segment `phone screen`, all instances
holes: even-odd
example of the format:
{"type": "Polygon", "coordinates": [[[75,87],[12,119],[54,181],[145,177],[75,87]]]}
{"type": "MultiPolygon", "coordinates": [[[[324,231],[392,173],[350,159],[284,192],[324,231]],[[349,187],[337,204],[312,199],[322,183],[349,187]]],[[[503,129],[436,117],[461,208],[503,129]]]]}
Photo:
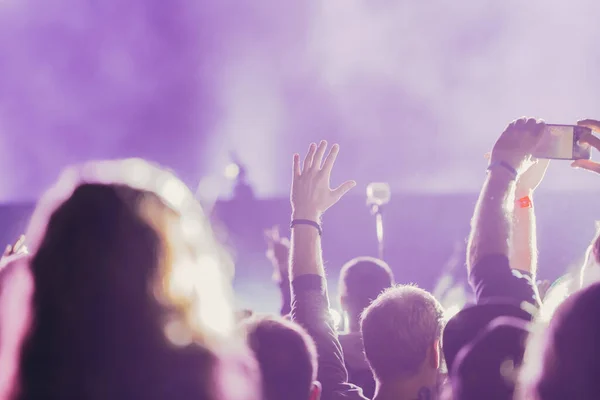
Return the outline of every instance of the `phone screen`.
{"type": "Polygon", "coordinates": [[[546,125],[539,143],[533,155],[538,158],[551,159],[563,159],[567,160],[586,159],[591,159],[591,147],[587,144],[580,144],[578,140],[586,134],[591,133],[590,129],[585,127],[566,125],[546,125]]]}

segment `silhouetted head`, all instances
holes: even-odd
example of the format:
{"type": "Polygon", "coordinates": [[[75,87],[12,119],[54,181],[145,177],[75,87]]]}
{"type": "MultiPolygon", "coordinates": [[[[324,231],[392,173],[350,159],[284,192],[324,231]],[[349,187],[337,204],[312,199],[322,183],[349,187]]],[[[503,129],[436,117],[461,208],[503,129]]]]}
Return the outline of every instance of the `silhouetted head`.
{"type": "Polygon", "coordinates": [[[527,338],[529,333],[528,322],[520,318],[508,317],[499,317],[494,320],[469,344],[460,351],[451,374],[451,380],[454,398],[462,400],[512,400],[519,370],[523,360],[527,338]]]}
{"type": "Polygon", "coordinates": [[[581,399],[593,399],[600,398],[600,381],[597,376],[600,369],[600,359],[597,351],[598,339],[600,335],[600,283],[596,283],[572,295],[559,307],[546,328],[533,335],[528,344],[524,369],[521,378],[527,397],[536,400],[581,399]]]}
{"type": "Polygon", "coordinates": [[[318,400],[320,395],[320,384],[316,382],[317,370],[317,353],[313,340],[299,325],[279,317],[256,317],[246,323],[249,344],[259,364],[262,373],[263,393],[265,400],[277,400],[281,399],[300,400],[318,400]]]}
{"type": "Polygon", "coordinates": [[[382,260],[370,257],[360,257],[351,260],[343,266],[340,274],[339,285],[340,302],[344,311],[352,318],[358,319],[363,310],[381,293],[394,284],[394,279],[392,271],[386,263],[382,260]]]}
{"type": "Polygon", "coordinates": [[[43,198],[34,214],[28,234],[33,255],[30,265],[35,290],[31,300],[32,316],[30,330],[21,355],[18,399],[100,399],[151,398],[155,399],[252,398],[256,390],[252,386],[253,363],[246,349],[233,335],[234,317],[231,306],[230,272],[223,268],[225,259],[218,248],[200,208],[187,188],[171,174],[138,159],[90,164],[67,172],[55,187],[43,198]],[[245,396],[229,395],[221,380],[234,375],[244,376],[248,385],[245,396]],[[232,351],[225,352],[225,340],[232,351]]]}
{"type": "Polygon", "coordinates": [[[362,314],[361,329],[366,357],[378,382],[383,383],[412,378],[419,375],[428,377],[433,380],[437,380],[437,372],[441,362],[441,345],[440,340],[443,327],[443,310],[441,305],[429,292],[410,285],[400,285],[384,291],[362,314]]]}

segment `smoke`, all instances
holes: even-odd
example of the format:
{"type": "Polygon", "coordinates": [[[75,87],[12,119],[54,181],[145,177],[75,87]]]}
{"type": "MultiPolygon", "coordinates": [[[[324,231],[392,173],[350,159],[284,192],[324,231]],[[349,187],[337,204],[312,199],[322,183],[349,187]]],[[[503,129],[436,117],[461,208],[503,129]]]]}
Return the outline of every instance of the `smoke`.
{"type": "MultiPolygon", "coordinates": [[[[259,195],[287,194],[291,153],[305,151],[309,143],[323,138],[340,143],[342,148],[334,180],[352,178],[364,185],[371,181],[389,181],[393,190],[443,192],[478,190],[485,167],[484,156],[508,122],[523,115],[539,116],[553,123],[571,123],[581,117],[595,117],[600,105],[598,73],[600,26],[593,17],[600,14],[600,4],[592,0],[527,2],[482,0],[448,1],[337,0],[293,2],[234,0],[117,1],[87,2],[80,0],[4,0],[0,5],[0,149],[2,187],[0,198],[33,197],[56,176],[58,168],[67,163],[98,157],[139,156],[162,162],[176,170],[191,185],[202,175],[221,175],[234,151],[245,165],[259,195]]],[[[553,163],[545,187],[576,189],[587,188],[595,177],[569,169],[565,163],[553,163]]]]}

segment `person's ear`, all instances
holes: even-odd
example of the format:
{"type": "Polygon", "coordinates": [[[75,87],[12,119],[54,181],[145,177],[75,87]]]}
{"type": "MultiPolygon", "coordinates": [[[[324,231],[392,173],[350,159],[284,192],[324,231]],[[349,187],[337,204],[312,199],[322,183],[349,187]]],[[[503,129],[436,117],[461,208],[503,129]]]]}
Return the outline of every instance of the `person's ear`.
{"type": "Polygon", "coordinates": [[[313,381],[312,384],[309,397],[309,400],[320,400],[321,393],[322,391],[322,387],[319,381],[313,381]]]}
{"type": "Polygon", "coordinates": [[[439,369],[440,365],[441,353],[440,343],[439,339],[435,340],[429,351],[430,356],[429,357],[430,366],[434,369],[439,369]]]}

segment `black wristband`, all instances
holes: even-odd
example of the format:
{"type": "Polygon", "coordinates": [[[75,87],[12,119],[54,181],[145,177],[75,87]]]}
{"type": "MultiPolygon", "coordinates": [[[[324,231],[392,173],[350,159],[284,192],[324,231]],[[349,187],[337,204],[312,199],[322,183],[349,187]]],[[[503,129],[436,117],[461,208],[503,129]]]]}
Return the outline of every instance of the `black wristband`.
{"type": "Polygon", "coordinates": [[[508,171],[513,175],[513,179],[516,180],[518,176],[518,173],[516,169],[511,166],[511,165],[504,161],[495,161],[490,164],[487,169],[489,171],[498,166],[503,168],[508,171]]]}
{"type": "Polygon", "coordinates": [[[313,227],[316,228],[320,236],[321,236],[323,232],[320,224],[314,221],[305,219],[295,219],[291,221],[290,228],[291,229],[298,225],[308,225],[313,227]]]}

